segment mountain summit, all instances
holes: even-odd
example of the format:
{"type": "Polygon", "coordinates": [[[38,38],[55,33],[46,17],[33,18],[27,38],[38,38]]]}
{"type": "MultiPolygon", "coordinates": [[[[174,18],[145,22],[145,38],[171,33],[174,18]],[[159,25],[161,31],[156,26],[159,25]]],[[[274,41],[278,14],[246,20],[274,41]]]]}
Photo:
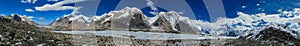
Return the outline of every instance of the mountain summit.
{"type": "Polygon", "coordinates": [[[35,21],[29,20],[31,19],[26,16],[21,16],[17,14],[11,14],[10,16],[6,16],[0,15],[0,22],[14,23],[19,23],[33,25],[37,25],[37,23],[33,22],[35,21]]]}

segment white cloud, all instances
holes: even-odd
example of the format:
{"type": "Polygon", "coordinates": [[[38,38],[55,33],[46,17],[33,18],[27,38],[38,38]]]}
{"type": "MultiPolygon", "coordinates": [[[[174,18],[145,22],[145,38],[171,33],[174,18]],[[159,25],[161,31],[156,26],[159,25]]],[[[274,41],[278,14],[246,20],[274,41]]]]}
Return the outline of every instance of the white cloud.
{"type": "Polygon", "coordinates": [[[27,3],[31,2],[31,0],[21,0],[22,3],[27,3]]]}
{"type": "MultiPolygon", "coordinates": [[[[64,15],[62,16],[65,17],[72,15],[75,15],[80,12],[78,10],[82,7],[77,7],[73,9],[72,13],[64,15]]],[[[58,18],[57,19],[58,21],[58,18]]]]}
{"type": "MultiPolygon", "coordinates": [[[[33,18],[37,18],[33,16],[21,15],[19,16],[24,17],[30,20],[32,20],[33,18]]],[[[24,19],[21,20],[26,21],[24,19]]]]}
{"type": "Polygon", "coordinates": [[[147,6],[148,6],[152,9],[150,10],[155,10],[152,12],[150,12],[151,14],[156,15],[159,13],[157,11],[156,13],[157,7],[155,7],[153,2],[150,0],[146,0],[147,2],[147,6]]]}
{"type": "Polygon", "coordinates": [[[49,1],[54,1],[55,2],[60,0],[46,0],[49,1]]]}
{"type": "Polygon", "coordinates": [[[32,16],[27,16],[28,19],[36,18],[32,16]]]}
{"type": "Polygon", "coordinates": [[[33,3],[34,3],[39,0],[33,0],[32,4],[33,3]]]}
{"type": "Polygon", "coordinates": [[[150,6],[151,10],[157,10],[157,9],[154,5],[154,4],[151,0],[147,0],[147,6],[150,6]]]}
{"type": "Polygon", "coordinates": [[[149,12],[154,15],[158,14],[158,12],[149,12]]]}
{"type": "Polygon", "coordinates": [[[260,6],[260,4],[256,4],[256,6],[260,6]]]}
{"type": "Polygon", "coordinates": [[[43,17],[39,17],[38,20],[44,20],[44,18],[43,17]]]}
{"type": "Polygon", "coordinates": [[[287,27],[290,27],[294,30],[298,30],[300,29],[300,25],[298,24],[300,19],[300,10],[299,8],[295,8],[294,10],[290,12],[284,11],[283,12],[285,13],[277,14],[268,14],[264,13],[254,14],[247,14],[240,12],[237,13],[239,16],[235,18],[220,18],[216,20],[218,21],[214,22],[210,22],[202,21],[200,20],[196,22],[203,28],[201,29],[208,29],[213,30],[209,33],[216,33],[218,34],[223,31],[219,29],[223,29],[225,28],[226,30],[226,26],[223,25],[229,25],[227,26],[233,27],[234,30],[247,30],[252,29],[257,27],[254,27],[258,25],[258,23],[263,23],[259,20],[265,21],[263,22],[268,22],[265,24],[280,24],[284,25],[288,23],[292,24],[287,27]],[[236,26],[232,26],[232,25],[240,23],[243,25],[236,26]],[[283,17],[279,17],[282,16],[294,16],[292,17],[287,17],[289,18],[283,17]],[[294,28],[292,28],[293,26],[294,28]]]}
{"type": "Polygon", "coordinates": [[[39,0],[21,0],[22,3],[34,3],[32,4],[37,3],[35,2],[39,0]]]}
{"type": "Polygon", "coordinates": [[[179,14],[185,14],[183,12],[179,12],[179,14]]]}
{"type": "Polygon", "coordinates": [[[79,9],[82,7],[77,7],[75,8],[74,8],[71,14],[74,14],[79,13],[79,9]]]}
{"type": "Polygon", "coordinates": [[[0,14],[0,16],[7,16],[4,14],[0,14]]]}
{"type": "Polygon", "coordinates": [[[56,10],[67,10],[76,8],[72,6],[68,6],[54,5],[46,4],[46,5],[39,7],[35,7],[35,9],[39,11],[43,11],[56,10]]]}
{"type": "Polygon", "coordinates": [[[34,10],[30,9],[25,9],[25,11],[30,12],[36,12],[34,10]]]}
{"type": "Polygon", "coordinates": [[[248,6],[242,6],[242,8],[246,8],[248,6]]]}
{"type": "Polygon", "coordinates": [[[39,11],[43,11],[56,10],[68,10],[76,8],[73,6],[62,6],[65,4],[69,4],[73,3],[82,2],[86,0],[74,0],[76,1],[72,0],[63,0],[65,1],[61,1],[53,4],[46,4],[42,6],[38,7],[35,7],[35,9],[39,11]]]}

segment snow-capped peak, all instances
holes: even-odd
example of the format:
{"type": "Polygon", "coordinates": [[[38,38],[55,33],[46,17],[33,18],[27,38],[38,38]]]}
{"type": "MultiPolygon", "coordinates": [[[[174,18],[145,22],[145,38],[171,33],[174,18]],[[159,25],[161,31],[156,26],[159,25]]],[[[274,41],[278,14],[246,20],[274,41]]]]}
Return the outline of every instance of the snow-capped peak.
{"type": "Polygon", "coordinates": [[[89,17],[87,17],[83,15],[80,15],[72,17],[68,20],[71,21],[76,20],[80,20],[89,21],[90,23],[90,21],[89,17]]]}
{"type": "MultiPolygon", "coordinates": [[[[272,30],[277,30],[278,29],[279,31],[287,32],[287,34],[292,35],[295,38],[299,39],[300,37],[299,35],[300,35],[300,32],[299,31],[293,30],[287,27],[286,27],[286,25],[281,25],[281,24],[274,24],[274,23],[268,25],[260,28],[261,28],[255,29],[252,31],[251,32],[247,32],[247,34],[240,35],[244,37],[247,37],[248,40],[249,38],[255,38],[255,36],[261,35],[259,33],[261,33],[262,31],[272,31],[272,30]],[[271,30],[266,30],[270,28],[275,28],[271,30]],[[251,34],[250,37],[249,34],[251,34]]],[[[281,33],[281,32],[275,32],[275,33],[281,33]]],[[[273,32],[274,32],[274,31],[273,32]]]]}
{"type": "Polygon", "coordinates": [[[113,15],[113,17],[125,17],[129,15],[132,15],[136,13],[141,13],[143,12],[139,9],[135,7],[129,8],[131,7],[125,7],[125,8],[118,11],[112,11],[107,14],[109,15],[113,15]],[[122,15],[119,15],[120,14],[122,15]]]}
{"type": "MultiPolygon", "coordinates": [[[[247,34],[247,32],[253,32],[249,30],[258,29],[259,29],[265,25],[270,25],[270,23],[281,24],[285,24],[289,23],[291,24],[286,26],[292,29],[290,30],[300,30],[298,22],[300,22],[300,16],[297,14],[299,10],[295,9],[294,11],[288,11],[290,12],[285,11],[281,11],[284,13],[280,14],[267,14],[263,13],[255,14],[246,14],[242,12],[238,12],[237,15],[239,15],[238,17],[234,18],[220,18],[215,22],[210,22],[199,20],[194,20],[187,18],[189,17],[181,16],[176,12],[175,11],[165,12],[161,12],[154,17],[148,17],[142,13],[143,12],[139,9],[134,7],[130,8],[131,7],[126,7],[126,8],[116,11],[112,11],[108,13],[106,13],[100,16],[93,16],[92,18],[86,17],[83,15],[73,16],[68,19],[71,20],[79,20],[85,22],[100,21],[101,21],[100,25],[104,24],[105,23],[111,24],[111,28],[129,28],[131,23],[130,20],[135,18],[137,18],[133,16],[137,16],[141,17],[141,20],[134,20],[137,21],[144,21],[142,22],[138,22],[143,24],[140,25],[151,25],[151,30],[155,28],[163,28],[167,30],[180,31],[184,32],[185,31],[190,31],[200,33],[209,32],[206,34],[215,35],[221,35],[231,33],[235,33],[239,34],[236,36],[244,35],[242,34],[247,34]],[[293,15],[293,17],[287,17],[289,18],[280,17],[285,15],[293,15]],[[164,28],[166,27],[171,27],[169,28],[164,28]],[[226,29],[229,27],[230,27],[230,29],[226,29]],[[152,26],[155,25],[157,26],[152,26]],[[203,31],[206,30],[208,31],[203,31]]],[[[295,31],[298,32],[299,34],[299,31],[295,31]]]]}
{"type": "MultiPolygon", "coordinates": [[[[201,29],[201,27],[196,23],[196,20],[191,20],[187,17],[181,16],[176,12],[175,11],[165,12],[160,12],[157,16],[153,17],[148,17],[145,15],[143,13],[140,9],[134,7],[130,8],[131,7],[126,7],[126,8],[116,11],[112,11],[108,13],[106,13],[100,16],[86,17],[83,15],[66,15],[61,18],[57,19],[60,20],[55,22],[57,22],[64,21],[59,19],[68,19],[68,21],[74,21],[78,20],[78,21],[87,23],[92,22],[94,22],[101,23],[97,25],[102,26],[100,25],[104,26],[106,24],[104,23],[109,23],[111,27],[109,28],[114,28],[118,29],[127,28],[125,29],[126,31],[128,27],[129,28],[135,29],[137,28],[143,30],[145,29],[150,30],[159,30],[166,31],[164,30],[172,31],[176,31],[185,32],[192,31],[194,33],[201,29]],[[151,26],[155,21],[156,23],[157,26],[151,26]],[[179,24],[184,24],[182,25],[177,25],[179,24]],[[189,29],[184,29],[187,28],[189,29]],[[161,20],[158,20],[159,19],[161,20]]],[[[53,23],[56,24],[58,23],[53,23]]],[[[67,23],[66,21],[65,23],[67,23]]]]}
{"type": "Polygon", "coordinates": [[[35,17],[31,16],[29,16],[16,14],[12,14],[8,16],[1,16],[0,14],[1,19],[2,19],[4,20],[0,20],[2,22],[9,22],[22,23],[32,25],[38,25],[31,19],[35,17]]]}
{"type": "Polygon", "coordinates": [[[18,14],[11,14],[10,16],[14,17],[13,18],[18,20],[19,19],[23,20],[21,21],[27,21],[24,19],[27,19],[26,15],[22,16],[18,14]]]}

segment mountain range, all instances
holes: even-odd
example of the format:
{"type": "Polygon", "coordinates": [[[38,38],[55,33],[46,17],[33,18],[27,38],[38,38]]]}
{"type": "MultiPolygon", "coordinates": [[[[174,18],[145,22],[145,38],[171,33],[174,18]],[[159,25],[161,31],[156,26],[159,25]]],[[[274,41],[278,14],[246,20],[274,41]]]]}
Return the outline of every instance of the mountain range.
{"type": "Polygon", "coordinates": [[[136,8],[131,8],[127,7],[123,9],[118,11],[112,11],[108,13],[104,14],[100,16],[96,16],[88,17],[83,15],[69,14],[57,19],[57,20],[50,24],[50,26],[52,26],[57,29],[62,27],[66,29],[73,30],[89,30],[104,29],[123,30],[128,30],[153,31],[157,31],[174,32],[179,32],[190,33],[199,34],[199,32],[198,31],[202,29],[197,26],[194,25],[197,23],[195,23],[187,17],[181,16],[176,12],[172,11],[168,12],[162,12],[158,14],[154,17],[148,17],[145,15],[143,13],[140,9],[136,8]]]}
{"type": "MultiPolygon", "coordinates": [[[[72,31],[81,30],[79,31],[86,30],[118,30],[135,31],[156,32],[165,32],[193,34],[197,34],[209,36],[215,36],[216,33],[218,37],[219,36],[228,36],[239,37],[239,39],[244,39],[247,41],[245,42],[238,41],[234,42],[230,42],[239,45],[252,43],[255,44],[268,44],[295,45],[299,45],[300,43],[300,39],[299,41],[300,35],[299,37],[300,33],[298,30],[293,30],[292,28],[282,24],[271,23],[265,26],[264,26],[257,28],[243,28],[243,30],[236,30],[239,28],[235,28],[230,26],[224,27],[225,29],[221,28],[217,30],[207,30],[203,29],[205,25],[209,25],[210,24],[201,21],[189,19],[188,17],[182,16],[176,12],[175,11],[165,12],[161,12],[155,16],[153,17],[147,17],[140,9],[136,8],[125,7],[124,9],[116,11],[112,11],[108,13],[104,14],[100,16],[91,16],[91,17],[79,14],[74,13],[67,15],[65,15],[57,19],[49,25],[51,28],[51,30],[62,31],[72,31]]],[[[38,26],[38,24],[31,20],[30,21],[30,17],[18,15],[19,14],[12,14],[8,16],[6,16],[0,15],[0,22],[3,23],[17,23],[21,24],[26,25],[38,26]]],[[[206,27],[214,27],[210,25],[206,27]]],[[[6,28],[8,27],[4,27],[2,28],[6,28]]]]}

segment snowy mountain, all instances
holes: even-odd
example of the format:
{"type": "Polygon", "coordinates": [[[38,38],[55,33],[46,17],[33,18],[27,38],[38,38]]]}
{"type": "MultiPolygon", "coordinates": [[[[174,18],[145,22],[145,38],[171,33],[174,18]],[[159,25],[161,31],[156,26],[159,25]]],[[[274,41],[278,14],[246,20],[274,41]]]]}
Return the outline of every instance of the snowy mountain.
{"type": "MultiPolygon", "coordinates": [[[[277,25],[277,24],[281,25],[285,25],[288,29],[289,27],[288,33],[294,32],[298,34],[300,34],[299,28],[300,26],[296,23],[300,22],[299,19],[299,14],[298,14],[300,10],[296,8],[292,11],[284,11],[283,10],[281,14],[267,14],[263,13],[255,14],[248,14],[240,12],[237,13],[238,17],[234,18],[220,18],[215,22],[209,22],[200,20],[196,20],[188,19],[190,18],[184,16],[180,16],[177,12],[173,11],[167,12],[161,12],[154,17],[148,17],[142,13],[144,12],[137,8],[133,8],[127,7],[126,8],[116,11],[112,11],[108,13],[104,14],[100,16],[87,17],[83,15],[69,15],[59,18],[51,24],[51,26],[55,26],[59,28],[62,27],[68,27],[63,29],[88,29],[101,30],[106,29],[119,30],[123,30],[144,31],[153,31],[174,32],[186,33],[199,34],[204,34],[216,36],[229,36],[238,37],[250,34],[251,32],[255,32],[262,31],[262,29],[268,29],[266,28],[261,28],[266,26],[270,26],[273,24],[277,25]],[[294,31],[291,30],[296,30],[294,31]]],[[[300,36],[298,35],[292,35],[295,36],[300,36]]]]}
{"type": "Polygon", "coordinates": [[[79,30],[94,29],[93,27],[89,25],[91,21],[90,18],[87,17],[83,15],[79,15],[75,16],[74,14],[69,14],[71,15],[66,15],[60,18],[59,18],[55,21],[51,23],[51,26],[53,26],[57,29],[70,30],[68,29],[79,30]]]}
{"type": "Polygon", "coordinates": [[[238,17],[234,18],[220,18],[215,22],[209,22],[200,20],[196,20],[188,19],[190,18],[184,16],[180,16],[177,12],[173,11],[167,12],[162,12],[158,13],[155,17],[148,17],[145,15],[143,13],[140,9],[136,8],[131,8],[127,7],[123,9],[116,11],[112,11],[108,13],[104,14],[100,16],[87,17],[83,15],[67,15],[63,17],[59,18],[50,25],[59,28],[65,27],[63,29],[75,30],[82,29],[104,30],[120,30],[135,31],[166,32],[176,32],[190,34],[206,34],[203,36],[224,36],[242,38],[242,40],[245,40],[249,42],[257,41],[259,45],[260,44],[266,42],[274,42],[272,43],[267,43],[270,44],[297,44],[300,42],[299,39],[300,32],[299,29],[300,29],[299,22],[300,17],[299,12],[300,14],[299,9],[295,9],[294,11],[288,11],[290,12],[283,11],[279,14],[267,14],[263,13],[255,14],[248,14],[240,12],[237,13],[238,17]],[[288,42],[291,41],[293,42],[288,42]]]}
{"type": "MultiPolygon", "coordinates": [[[[78,26],[83,27],[89,27],[89,29],[94,29],[93,27],[97,27],[95,29],[105,29],[122,30],[132,30],[151,31],[158,31],[175,32],[194,33],[200,33],[197,31],[201,30],[201,28],[197,26],[194,25],[197,25],[193,22],[197,20],[191,20],[186,17],[182,16],[181,16],[176,12],[173,11],[169,12],[162,12],[157,15],[158,16],[152,17],[148,17],[145,15],[143,13],[140,9],[136,8],[131,8],[127,7],[123,9],[118,11],[112,11],[106,14],[104,14],[100,16],[87,17],[82,15],[70,15],[59,18],[50,25],[53,26],[59,27],[57,26],[63,27],[67,27],[67,29],[75,29],[73,28],[78,26]],[[77,24],[72,24],[72,23],[76,23],[77,24]],[[74,26],[69,26],[72,25],[74,26]]],[[[86,28],[80,28],[83,29],[88,29],[86,28]]]]}
{"type": "Polygon", "coordinates": [[[240,38],[244,38],[248,40],[256,41],[266,44],[284,44],[288,45],[299,44],[300,42],[300,38],[299,40],[300,36],[298,35],[300,35],[296,30],[292,30],[287,27],[282,25],[272,24],[273,25],[269,25],[262,28],[256,31],[250,32],[247,33],[249,34],[246,34],[240,38]]]}
{"type": "Polygon", "coordinates": [[[0,15],[0,22],[4,22],[13,23],[19,23],[33,25],[37,25],[37,23],[33,22],[35,21],[30,20],[30,18],[26,16],[21,16],[17,14],[11,14],[10,16],[6,16],[0,15]]]}

